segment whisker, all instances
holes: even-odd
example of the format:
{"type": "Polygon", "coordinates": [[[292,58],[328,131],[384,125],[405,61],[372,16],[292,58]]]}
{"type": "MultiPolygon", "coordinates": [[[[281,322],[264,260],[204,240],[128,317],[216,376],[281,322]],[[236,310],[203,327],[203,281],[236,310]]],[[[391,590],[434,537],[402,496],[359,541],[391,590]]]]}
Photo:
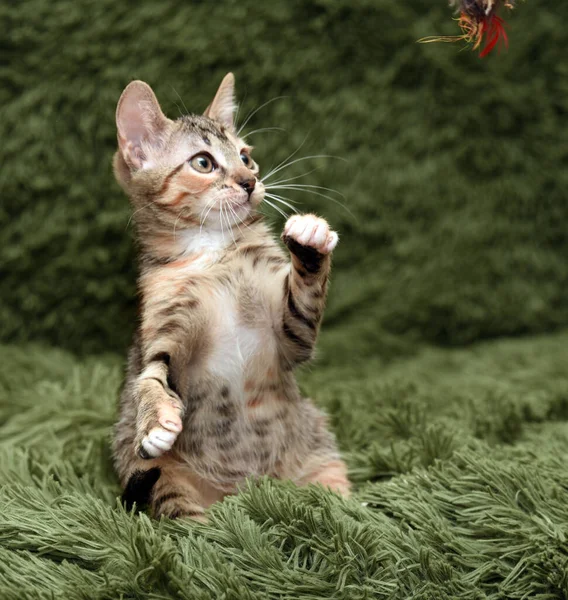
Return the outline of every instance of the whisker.
{"type": "Polygon", "coordinates": [[[226,208],[227,210],[227,205],[225,204],[226,205],[222,205],[221,209],[225,216],[228,229],[232,239],[235,246],[237,245],[234,233],[234,228],[231,223],[230,217],[228,211],[225,213],[226,208]]]}
{"type": "Polygon", "coordinates": [[[274,182],[273,182],[269,185],[276,185],[299,179],[300,178],[304,177],[316,171],[321,169],[323,167],[315,167],[309,171],[300,175],[285,179],[274,182]]]}
{"type": "Polygon", "coordinates": [[[151,202],[146,205],[138,209],[131,214],[129,219],[126,225],[125,230],[125,232],[128,228],[134,216],[139,212],[147,208],[153,204],[153,202],[151,202]]]}
{"type": "Polygon", "coordinates": [[[264,201],[270,206],[276,210],[286,219],[288,218],[288,215],[277,206],[275,205],[267,199],[265,197],[264,201]]]}
{"type": "Polygon", "coordinates": [[[236,224],[236,220],[232,225],[231,222],[230,217],[228,209],[228,205],[225,206],[228,226],[230,227],[230,232],[233,239],[233,242],[236,248],[237,244],[234,231],[234,225],[236,224]]]}
{"type": "Polygon", "coordinates": [[[278,198],[283,198],[287,200],[293,204],[298,204],[301,202],[293,200],[280,194],[277,194],[273,192],[268,192],[267,196],[268,195],[271,196],[275,196],[278,198]]]}
{"type": "Polygon", "coordinates": [[[292,201],[288,198],[285,201],[282,197],[272,194],[265,194],[270,198],[286,206],[296,213],[298,212],[296,208],[293,205],[286,201],[287,200],[290,200],[291,203],[292,201]]]}
{"type": "MultiPolygon", "coordinates": [[[[186,112],[185,114],[189,114],[189,112],[181,96],[173,86],[172,84],[171,86],[170,86],[175,93],[178,97],[181,102],[183,107],[186,112]]],[[[178,109],[181,115],[183,116],[183,115],[178,106],[178,109]]]]}
{"type": "Polygon", "coordinates": [[[303,146],[307,140],[307,136],[306,136],[300,145],[288,156],[282,161],[276,165],[277,166],[273,168],[260,180],[263,181],[270,177],[275,171],[277,169],[287,162],[289,160],[299,152],[299,151],[303,146]]]}
{"type": "MultiPolygon", "coordinates": [[[[231,204],[229,204],[229,207],[235,216],[239,221],[240,223],[252,231],[253,231],[251,227],[241,218],[238,215],[234,209],[233,209],[231,204]]],[[[242,234],[242,231],[239,226],[239,230],[240,230],[242,234]]]]}
{"type": "Polygon", "coordinates": [[[230,211],[234,218],[235,224],[239,230],[242,236],[242,230],[241,230],[238,222],[239,218],[237,214],[233,208],[232,207],[230,203],[227,204],[227,209],[230,211]]]}
{"type": "Polygon", "coordinates": [[[199,235],[201,238],[203,226],[207,217],[213,208],[214,206],[215,201],[217,200],[220,195],[220,193],[218,193],[208,202],[202,211],[201,215],[200,216],[200,226],[199,235]],[[208,206],[209,208],[202,220],[201,216],[203,213],[207,208],[208,206]]]}
{"type": "Polygon", "coordinates": [[[180,117],[183,117],[184,115],[184,114],[181,109],[179,105],[175,100],[174,103],[178,111],[180,117]]]}
{"type": "Polygon", "coordinates": [[[236,111],[234,119],[234,123],[235,127],[237,126],[241,108],[246,100],[246,99],[248,95],[248,89],[245,89],[244,97],[243,98],[241,102],[242,103],[237,104],[236,111]]]}
{"type": "Polygon", "coordinates": [[[263,132],[272,131],[286,132],[288,131],[283,128],[277,127],[268,127],[264,128],[256,129],[242,136],[241,137],[240,135],[241,139],[245,139],[250,136],[254,134],[263,132]]]}
{"type": "Polygon", "coordinates": [[[239,115],[241,107],[241,104],[237,104],[236,106],[236,110],[235,112],[233,122],[235,127],[238,122],[239,115]]]}
{"type": "Polygon", "coordinates": [[[251,113],[250,112],[244,122],[240,127],[237,132],[238,137],[239,136],[241,132],[253,116],[259,111],[266,106],[275,101],[281,99],[288,98],[288,96],[279,96],[269,100],[256,109],[251,113]]]}
{"type": "Polygon", "coordinates": [[[220,206],[219,214],[219,218],[221,227],[221,231],[223,239],[223,244],[225,244],[224,230],[223,226],[222,213],[222,206],[220,206]]]}
{"type": "Polygon", "coordinates": [[[272,176],[283,169],[288,167],[299,162],[311,159],[324,158],[330,158],[340,160],[347,162],[344,158],[336,156],[330,155],[313,155],[309,156],[296,159],[286,164],[281,166],[274,170],[262,179],[262,183],[269,178],[268,177],[272,176]]]}
{"type": "MultiPolygon", "coordinates": [[[[240,225],[239,223],[244,224],[242,220],[235,211],[230,203],[227,204],[227,209],[231,212],[234,218],[234,222],[239,231],[242,237],[243,231],[241,230],[240,225]]],[[[234,238],[235,247],[237,246],[237,242],[234,238]]]]}
{"type": "Polygon", "coordinates": [[[325,198],[333,202],[338,205],[344,210],[355,220],[357,219],[350,209],[341,202],[335,198],[326,194],[310,189],[298,189],[294,191],[302,191],[325,198]]]}
{"type": "Polygon", "coordinates": [[[184,211],[185,210],[191,208],[188,206],[184,206],[186,207],[182,207],[182,208],[179,212],[175,222],[174,221],[173,234],[174,241],[175,241],[176,235],[176,229],[177,223],[181,217],[184,211]]]}
{"type": "MultiPolygon", "coordinates": [[[[221,203],[220,208],[220,213],[222,217],[223,222],[225,222],[226,215],[224,213],[223,203],[222,205],[221,203]]],[[[227,223],[228,230],[230,230],[230,225],[231,224],[227,223]]]]}
{"type": "Polygon", "coordinates": [[[202,225],[213,207],[214,203],[218,197],[219,194],[216,194],[212,199],[208,201],[203,209],[200,214],[200,224],[202,225]],[[208,211],[207,212],[203,218],[202,220],[201,218],[206,210],[208,211]],[[209,210],[206,209],[208,209],[209,206],[209,210]]]}
{"type": "MultiPolygon", "coordinates": [[[[220,195],[220,193],[214,196],[204,207],[200,214],[200,235],[201,237],[202,228],[206,218],[213,207],[215,202],[220,195]],[[207,213],[202,221],[201,218],[206,209],[207,211],[207,213]],[[210,210],[207,210],[208,206],[210,210]]],[[[174,223],[173,232],[174,242],[176,237],[176,231],[177,223],[181,217],[184,210],[192,208],[188,206],[184,206],[180,211],[174,223]]]]}
{"type": "Polygon", "coordinates": [[[266,187],[265,185],[266,189],[293,189],[297,190],[308,189],[314,189],[325,190],[336,194],[340,196],[345,199],[345,195],[337,190],[323,186],[303,184],[295,184],[277,185],[273,184],[266,187]]]}

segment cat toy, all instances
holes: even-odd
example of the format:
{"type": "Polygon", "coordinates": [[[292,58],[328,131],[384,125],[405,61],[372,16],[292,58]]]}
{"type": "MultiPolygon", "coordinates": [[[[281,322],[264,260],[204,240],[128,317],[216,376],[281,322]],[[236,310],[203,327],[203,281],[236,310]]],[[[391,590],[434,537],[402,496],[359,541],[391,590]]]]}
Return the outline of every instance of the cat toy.
{"type": "Polygon", "coordinates": [[[455,42],[462,41],[471,46],[473,50],[480,49],[480,57],[485,57],[493,50],[503,45],[508,48],[508,39],[505,27],[505,20],[497,14],[502,5],[509,10],[515,8],[516,0],[450,0],[450,5],[455,7],[459,15],[457,22],[462,31],[462,35],[450,36],[432,36],[420,39],[419,43],[442,42],[455,42]]]}

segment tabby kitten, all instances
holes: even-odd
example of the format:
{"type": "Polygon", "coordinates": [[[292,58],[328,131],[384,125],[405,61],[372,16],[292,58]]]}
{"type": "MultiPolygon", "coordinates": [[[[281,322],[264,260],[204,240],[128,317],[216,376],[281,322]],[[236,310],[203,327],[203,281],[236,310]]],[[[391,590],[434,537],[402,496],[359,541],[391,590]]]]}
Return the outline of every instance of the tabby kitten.
{"type": "Polygon", "coordinates": [[[165,117],[150,86],[138,80],[127,85],[117,106],[118,149],[114,159],[115,177],[131,199],[139,246],[140,324],[130,351],[114,439],[114,460],[125,491],[125,503],[149,503],[155,516],[204,518],[204,510],[227,494],[235,493],[245,478],[265,475],[291,480],[301,485],[316,481],[348,496],[350,485],[324,415],[299,392],[293,370],[311,358],[324,308],[332,252],[339,239],[324,220],[310,214],[293,216],[286,223],[282,237],[291,257],[286,255],[256,210],[265,194],[250,146],[240,139],[234,125],[234,77],[228,73],[203,116],[187,115],[173,121],[165,117]]]}

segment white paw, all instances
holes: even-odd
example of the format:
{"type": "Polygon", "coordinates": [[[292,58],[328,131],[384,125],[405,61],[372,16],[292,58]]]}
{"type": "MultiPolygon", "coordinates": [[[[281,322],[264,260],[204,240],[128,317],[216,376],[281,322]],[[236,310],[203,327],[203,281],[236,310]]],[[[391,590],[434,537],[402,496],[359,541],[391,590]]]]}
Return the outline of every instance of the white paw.
{"type": "Polygon", "coordinates": [[[158,411],[158,425],[152,428],[143,438],[141,442],[141,446],[143,453],[150,457],[155,458],[160,456],[171,449],[182,429],[182,423],[179,409],[168,402],[162,404],[158,411]]]}
{"type": "Polygon", "coordinates": [[[147,435],[142,440],[141,444],[143,449],[150,457],[155,458],[160,456],[171,449],[178,436],[178,432],[168,430],[158,426],[151,429],[147,435]]]}
{"type": "Polygon", "coordinates": [[[328,224],[325,220],[310,214],[304,215],[293,215],[287,222],[284,229],[284,235],[293,239],[301,245],[312,247],[322,254],[328,254],[335,248],[338,242],[338,234],[330,229],[328,224]]]}

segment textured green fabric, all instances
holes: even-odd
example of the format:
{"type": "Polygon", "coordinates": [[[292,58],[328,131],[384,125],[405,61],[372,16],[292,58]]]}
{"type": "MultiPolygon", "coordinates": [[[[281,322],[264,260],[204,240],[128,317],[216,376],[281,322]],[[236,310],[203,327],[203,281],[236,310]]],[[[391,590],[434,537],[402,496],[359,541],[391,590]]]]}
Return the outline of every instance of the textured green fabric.
{"type": "Polygon", "coordinates": [[[356,369],[323,366],[303,375],[302,388],[329,412],[359,490],[348,502],[320,488],[299,489],[282,482],[264,482],[212,508],[210,525],[203,526],[184,521],[157,521],[127,513],[115,503],[119,491],[110,463],[108,436],[114,416],[122,365],[116,358],[78,360],[63,352],[27,346],[0,346],[0,421],[0,481],[4,483],[0,492],[0,595],[1,599],[44,598],[205,598],[310,600],[324,598],[444,599],[565,598],[568,593],[568,478],[567,459],[568,437],[568,333],[526,339],[482,343],[465,350],[429,350],[381,369],[373,362],[356,369]]]}
{"type": "MultiPolygon", "coordinates": [[[[415,44],[422,35],[456,33],[444,0],[303,0],[218,2],[30,0],[0,5],[0,341],[0,483],[0,599],[275,599],[558,599],[568,597],[568,207],[568,134],[567,3],[522,2],[509,20],[510,51],[482,60],[457,46],[415,44]],[[169,116],[205,108],[225,72],[234,70],[242,105],[239,120],[272,99],[251,118],[244,131],[268,127],[285,128],[250,135],[264,173],[301,147],[293,158],[318,154],[341,157],[301,161],[280,173],[288,178],[317,169],[298,181],[338,189],[343,207],[321,196],[289,193],[302,210],[323,214],[341,234],[318,360],[301,374],[302,389],[328,412],[357,490],[349,502],[319,488],[297,489],[285,483],[264,481],[212,508],[210,526],[131,515],[116,504],[120,490],[112,470],[109,441],[126,348],[135,320],[135,257],[127,201],[114,182],[110,163],[115,144],[114,111],[121,90],[134,77],[151,83],[169,116]]],[[[278,231],[283,219],[267,210],[278,231]]]]}

